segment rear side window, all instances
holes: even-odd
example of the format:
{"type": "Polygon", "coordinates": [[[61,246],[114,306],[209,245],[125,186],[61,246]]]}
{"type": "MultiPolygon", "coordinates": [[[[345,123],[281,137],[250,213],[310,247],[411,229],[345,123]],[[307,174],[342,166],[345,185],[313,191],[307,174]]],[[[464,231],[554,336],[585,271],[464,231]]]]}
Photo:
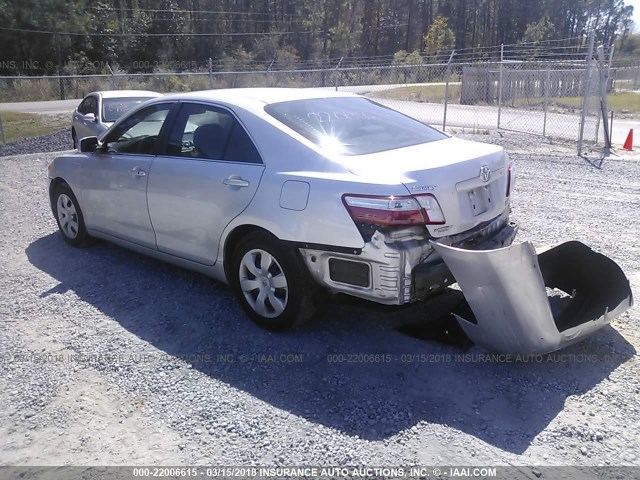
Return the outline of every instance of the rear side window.
{"type": "Polygon", "coordinates": [[[230,135],[227,147],[224,156],[225,160],[232,161],[256,163],[261,163],[261,158],[252,141],[242,126],[236,121],[233,126],[230,135]]]}
{"type": "Polygon", "coordinates": [[[289,101],[269,105],[264,109],[272,116],[330,153],[342,155],[359,155],[368,154],[441,140],[449,137],[444,134],[414,119],[364,98],[345,97],[343,98],[326,98],[289,101]]]}
{"type": "Polygon", "coordinates": [[[254,144],[242,126],[229,111],[217,107],[199,104],[184,103],[177,117],[171,132],[166,153],[172,156],[251,163],[263,163],[254,144]]]}

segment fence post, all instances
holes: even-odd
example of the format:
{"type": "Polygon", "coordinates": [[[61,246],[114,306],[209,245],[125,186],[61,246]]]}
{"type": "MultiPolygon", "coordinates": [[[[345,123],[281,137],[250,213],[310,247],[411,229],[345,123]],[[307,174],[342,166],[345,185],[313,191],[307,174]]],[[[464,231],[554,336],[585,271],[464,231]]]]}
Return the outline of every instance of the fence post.
{"type": "Polygon", "coordinates": [[[504,57],[504,44],[501,44],[500,57],[499,81],[498,90],[498,105],[497,126],[498,131],[501,126],[501,109],[502,105],[503,83],[503,79],[504,57]]]}
{"type": "Polygon", "coordinates": [[[335,91],[338,91],[339,85],[339,69],[344,57],[341,57],[336,67],[335,68],[335,91]]]}
{"type": "MultiPolygon", "coordinates": [[[[613,62],[613,58],[614,54],[615,46],[614,44],[611,44],[609,54],[607,69],[607,73],[608,79],[612,76],[611,75],[611,66],[613,62]]],[[[608,81],[607,79],[607,93],[609,93],[609,91],[613,92],[613,84],[612,82],[611,89],[609,89],[609,79],[608,81]]]]}
{"type": "Polygon", "coordinates": [[[546,73],[546,77],[544,89],[544,109],[543,132],[543,137],[546,137],[547,116],[548,110],[549,99],[550,77],[551,70],[549,66],[546,73]]]}
{"type": "Polygon", "coordinates": [[[447,63],[445,74],[446,78],[445,79],[445,91],[443,123],[443,133],[446,129],[447,112],[448,106],[448,98],[450,78],[450,65],[452,61],[453,57],[455,53],[454,49],[451,54],[447,63]]]}
{"type": "Polygon", "coordinates": [[[266,71],[266,80],[267,78],[266,86],[269,87],[270,85],[269,79],[269,75],[271,71],[273,65],[275,61],[275,59],[273,59],[270,63],[266,71]]]}
{"type": "Polygon", "coordinates": [[[57,59],[58,63],[57,68],[57,74],[59,78],[60,99],[63,100],[65,99],[65,91],[63,78],[61,76],[62,71],[60,70],[63,68],[62,61],[61,50],[60,46],[59,35],[56,27],[56,31],[54,37],[55,45],[57,53],[57,59]]]}
{"type": "Polygon", "coordinates": [[[213,58],[209,57],[208,62],[208,72],[209,88],[212,89],[213,87],[213,75],[212,77],[213,65],[212,59],[213,58]]]}
{"type": "Polygon", "coordinates": [[[611,149],[611,135],[608,124],[608,102],[607,89],[609,74],[608,67],[605,67],[604,46],[600,44],[597,49],[600,72],[600,101],[602,120],[605,137],[605,149],[611,149]]]}
{"type": "Polygon", "coordinates": [[[111,86],[112,90],[114,90],[116,89],[115,80],[115,75],[112,69],[108,63],[107,62],[107,67],[110,74],[111,86]]]}
{"type": "Polygon", "coordinates": [[[586,58],[585,79],[583,83],[583,94],[581,116],[579,131],[577,151],[579,157],[582,153],[583,143],[587,109],[588,109],[588,99],[590,92],[591,65],[593,57],[593,52],[595,37],[595,31],[590,31],[588,51],[586,58]]]}

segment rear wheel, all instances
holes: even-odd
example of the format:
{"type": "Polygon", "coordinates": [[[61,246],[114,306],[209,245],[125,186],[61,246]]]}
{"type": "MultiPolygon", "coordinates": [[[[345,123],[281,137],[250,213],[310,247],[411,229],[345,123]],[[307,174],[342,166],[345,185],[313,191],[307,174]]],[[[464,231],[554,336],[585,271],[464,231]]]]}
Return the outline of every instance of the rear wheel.
{"type": "Polygon", "coordinates": [[[245,311],[258,325],[270,330],[285,330],[301,324],[312,317],[317,311],[316,288],[297,252],[265,232],[254,232],[241,239],[232,256],[230,280],[238,298],[245,311]]]}
{"type": "Polygon", "coordinates": [[[76,198],[70,187],[66,183],[62,183],[54,189],[53,202],[55,215],[58,226],[64,240],[71,245],[78,247],[82,247],[90,245],[93,239],[87,232],[85,227],[83,215],[76,198]]]}

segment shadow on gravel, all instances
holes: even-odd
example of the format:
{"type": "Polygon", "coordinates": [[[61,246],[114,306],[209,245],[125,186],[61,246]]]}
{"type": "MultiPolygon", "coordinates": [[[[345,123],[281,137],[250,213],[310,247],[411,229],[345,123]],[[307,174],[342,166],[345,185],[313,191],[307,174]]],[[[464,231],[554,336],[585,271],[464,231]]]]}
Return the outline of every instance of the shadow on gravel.
{"type": "MultiPolygon", "coordinates": [[[[423,322],[440,317],[452,300],[445,295],[429,302],[406,308],[385,308],[356,301],[342,301],[328,306],[326,314],[295,332],[275,334],[261,330],[245,318],[228,288],[205,277],[179,269],[102,242],[87,251],[69,248],[56,232],[31,243],[26,250],[29,262],[61,283],[51,290],[41,292],[41,297],[71,291],[144,341],[165,353],[186,359],[201,372],[293,414],[353,436],[375,441],[385,439],[422,422],[450,426],[509,452],[521,453],[562,409],[568,396],[586,393],[636,353],[633,347],[611,327],[603,328],[597,336],[557,353],[528,359],[489,355],[475,346],[468,351],[427,340],[419,340],[394,330],[400,324],[423,322]]],[[[118,338],[104,334],[97,342],[115,352],[122,350],[118,338]]],[[[450,441],[451,437],[436,437],[442,429],[428,427],[434,441],[450,441]]],[[[213,406],[205,415],[214,420],[217,414],[213,406]]],[[[131,368],[151,369],[134,363],[131,368]]],[[[206,390],[202,394],[213,395],[216,391],[206,390]]],[[[140,353],[128,347],[127,354],[140,353]]],[[[207,385],[197,381],[197,388],[207,385]]]]}

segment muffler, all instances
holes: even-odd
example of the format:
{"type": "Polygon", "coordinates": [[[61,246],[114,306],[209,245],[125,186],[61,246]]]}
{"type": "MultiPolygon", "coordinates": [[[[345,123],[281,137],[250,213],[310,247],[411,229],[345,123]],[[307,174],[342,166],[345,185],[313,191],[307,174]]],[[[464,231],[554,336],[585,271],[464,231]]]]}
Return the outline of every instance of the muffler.
{"type": "Polygon", "coordinates": [[[489,350],[509,354],[542,354],[552,352],[583,339],[606,325],[633,305],[632,293],[628,279],[615,262],[578,241],[570,241],[537,253],[531,243],[527,242],[493,250],[467,250],[432,242],[455,278],[470,308],[463,313],[453,313],[456,319],[468,337],[477,344],[489,350]],[[556,305],[557,296],[548,296],[547,288],[560,290],[565,293],[560,305],[556,305]]]}

